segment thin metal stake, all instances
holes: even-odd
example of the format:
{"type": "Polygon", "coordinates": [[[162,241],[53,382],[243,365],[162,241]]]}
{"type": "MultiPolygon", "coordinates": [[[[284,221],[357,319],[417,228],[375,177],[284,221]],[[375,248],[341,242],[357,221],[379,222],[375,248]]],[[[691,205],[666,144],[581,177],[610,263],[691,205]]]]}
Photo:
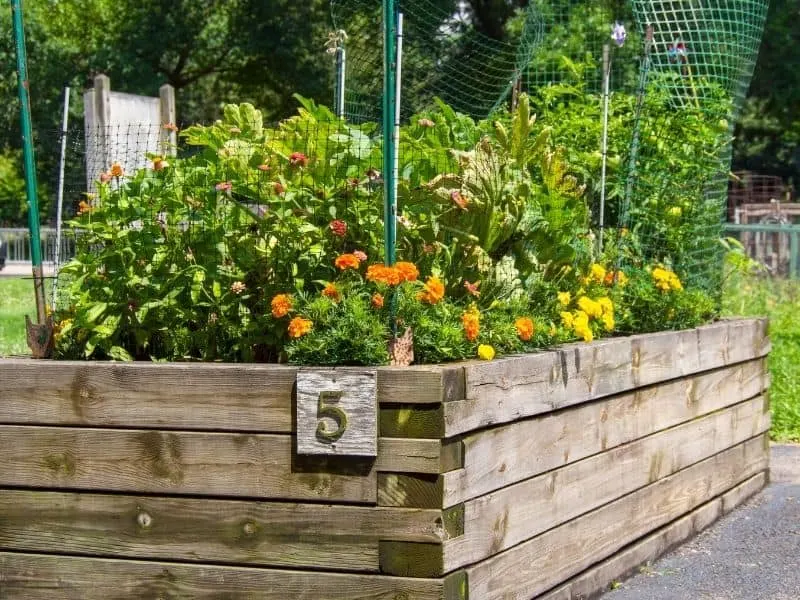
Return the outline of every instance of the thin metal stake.
{"type": "Polygon", "coordinates": [[[604,223],[605,217],[606,185],[606,177],[608,146],[609,87],[611,62],[610,57],[610,46],[606,43],[603,47],[603,124],[601,150],[602,159],[601,176],[601,192],[599,214],[599,230],[598,249],[601,254],[603,250],[604,223]]]}
{"type": "Polygon", "coordinates": [[[346,59],[346,51],[344,47],[340,45],[336,50],[336,82],[335,107],[336,115],[340,118],[344,118],[345,104],[345,81],[346,59]]]}
{"type": "Polygon", "coordinates": [[[54,256],[54,277],[52,289],[52,301],[51,305],[55,310],[57,297],[58,277],[61,256],[62,230],[62,217],[64,182],[66,150],[70,99],[70,87],[65,87],[62,121],[60,157],[57,197],[56,234],[56,242],[54,256]]]}

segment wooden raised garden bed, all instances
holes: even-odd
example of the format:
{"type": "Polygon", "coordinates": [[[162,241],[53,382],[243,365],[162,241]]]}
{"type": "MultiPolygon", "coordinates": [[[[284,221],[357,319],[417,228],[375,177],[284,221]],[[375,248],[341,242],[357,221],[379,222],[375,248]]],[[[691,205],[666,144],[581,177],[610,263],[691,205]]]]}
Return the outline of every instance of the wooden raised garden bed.
{"type": "MultiPolygon", "coordinates": [[[[272,365],[73,363],[26,360],[0,360],[0,598],[95,598],[388,600],[578,598],[595,592],[612,580],[698,531],[765,485],[768,469],[767,340],[764,320],[735,320],[684,331],[612,339],[490,361],[447,365],[334,371],[372,379],[377,399],[360,389],[362,408],[342,422],[329,418],[315,438],[324,454],[298,454],[315,439],[296,439],[308,381],[298,384],[298,368],[272,365]],[[348,433],[332,441],[332,429],[344,425],[348,433]]],[[[323,395],[316,408],[348,405],[348,390],[341,396],[323,395]]]]}

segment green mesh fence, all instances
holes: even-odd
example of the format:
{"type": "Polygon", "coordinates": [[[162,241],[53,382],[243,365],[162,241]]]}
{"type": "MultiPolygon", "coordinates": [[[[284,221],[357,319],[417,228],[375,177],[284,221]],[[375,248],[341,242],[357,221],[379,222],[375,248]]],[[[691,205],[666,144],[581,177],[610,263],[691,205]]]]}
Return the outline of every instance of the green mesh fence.
{"type": "MultiPolygon", "coordinates": [[[[408,0],[398,3],[405,20],[401,106],[404,122],[414,113],[432,106],[435,96],[472,118],[485,118],[509,107],[518,92],[527,92],[541,123],[552,128],[552,142],[565,146],[570,167],[585,185],[594,227],[598,226],[601,192],[605,188],[605,221],[609,252],[622,262],[662,262],[678,270],[688,283],[719,290],[721,274],[722,231],[733,128],[751,78],[766,17],[767,0],[533,0],[506,23],[500,41],[479,33],[463,3],[408,0]],[[603,46],[610,45],[610,86],[607,177],[601,181],[603,46]],[[611,42],[611,27],[617,20],[627,27],[627,39],[621,47],[611,42]],[[648,25],[653,39],[645,57],[648,25]]],[[[348,34],[344,117],[356,121],[380,121],[382,69],[381,4],[374,0],[331,0],[334,26],[348,34]]],[[[430,160],[405,147],[399,161],[412,174],[415,162],[430,160]]],[[[450,172],[454,166],[443,161],[440,172],[450,172]]]]}

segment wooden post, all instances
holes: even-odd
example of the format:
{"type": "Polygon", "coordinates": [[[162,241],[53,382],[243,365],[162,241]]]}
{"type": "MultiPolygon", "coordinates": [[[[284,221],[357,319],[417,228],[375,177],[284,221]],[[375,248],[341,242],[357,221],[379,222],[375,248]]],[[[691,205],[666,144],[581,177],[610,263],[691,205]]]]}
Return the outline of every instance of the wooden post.
{"type": "Polygon", "coordinates": [[[175,129],[171,126],[176,126],[176,113],[175,92],[174,87],[169,84],[163,84],[159,90],[161,123],[160,140],[165,155],[175,156],[177,151],[177,135],[175,129]]]}

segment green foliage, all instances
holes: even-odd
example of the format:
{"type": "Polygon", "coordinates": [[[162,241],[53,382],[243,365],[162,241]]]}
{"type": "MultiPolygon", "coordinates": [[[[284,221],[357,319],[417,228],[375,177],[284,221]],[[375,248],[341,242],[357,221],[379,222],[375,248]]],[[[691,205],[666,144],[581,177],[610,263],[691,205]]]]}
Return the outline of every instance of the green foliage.
{"type": "Polygon", "coordinates": [[[23,224],[27,211],[25,184],[21,170],[20,152],[7,152],[0,153],[0,226],[11,227],[23,224]]]}

